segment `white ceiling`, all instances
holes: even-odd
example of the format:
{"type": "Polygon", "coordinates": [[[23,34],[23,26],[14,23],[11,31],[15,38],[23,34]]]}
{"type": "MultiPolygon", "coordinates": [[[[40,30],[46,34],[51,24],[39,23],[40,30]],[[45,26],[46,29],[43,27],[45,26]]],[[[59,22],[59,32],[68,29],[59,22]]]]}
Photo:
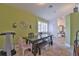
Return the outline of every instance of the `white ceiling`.
{"type": "Polygon", "coordinates": [[[43,18],[47,20],[51,20],[58,17],[66,15],[72,12],[75,5],[76,4],[68,3],[47,3],[43,4],[33,3],[17,3],[15,4],[9,4],[9,5],[18,7],[19,8],[26,10],[28,10],[34,14],[35,15],[43,18]],[[52,5],[54,7],[49,8],[49,5],[52,5]]]}

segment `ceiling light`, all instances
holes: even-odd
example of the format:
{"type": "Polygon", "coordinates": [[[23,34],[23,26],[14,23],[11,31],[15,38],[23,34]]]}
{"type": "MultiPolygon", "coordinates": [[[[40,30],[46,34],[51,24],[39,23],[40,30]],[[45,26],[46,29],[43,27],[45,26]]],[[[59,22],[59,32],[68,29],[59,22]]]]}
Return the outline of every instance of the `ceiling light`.
{"type": "Polygon", "coordinates": [[[52,8],[53,6],[54,5],[49,5],[49,8],[52,8]]]}

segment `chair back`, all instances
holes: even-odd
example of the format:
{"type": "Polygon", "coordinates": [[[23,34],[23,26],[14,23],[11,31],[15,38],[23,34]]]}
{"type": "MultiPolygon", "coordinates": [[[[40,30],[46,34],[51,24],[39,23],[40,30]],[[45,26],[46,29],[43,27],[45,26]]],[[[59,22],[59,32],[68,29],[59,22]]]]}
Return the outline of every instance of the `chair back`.
{"type": "Polygon", "coordinates": [[[28,33],[28,38],[32,39],[33,37],[34,39],[34,33],[28,33]]]}

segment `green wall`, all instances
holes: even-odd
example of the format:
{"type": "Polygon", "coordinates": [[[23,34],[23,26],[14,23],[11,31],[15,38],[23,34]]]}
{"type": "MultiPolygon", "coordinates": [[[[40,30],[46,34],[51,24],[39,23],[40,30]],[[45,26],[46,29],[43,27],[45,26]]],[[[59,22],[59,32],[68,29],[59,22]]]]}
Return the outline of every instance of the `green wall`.
{"type": "Polygon", "coordinates": [[[74,43],[74,41],[76,37],[76,33],[79,29],[79,13],[75,12],[77,13],[73,13],[70,15],[71,19],[71,45],[75,44],[74,43]]]}
{"type": "MultiPolygon", "coordinates": [[[[19,9],[15,7],[8,6],[5,4],[0,4],[0,33],[10,31],[15,31],[16,33],[15,40],[16,40],[18,36],[22,37],[26,36],[27,38],[27,34],[30,32],[36,33],[37,31],[37,17],[33,15],[29,12],[24,11],[19,9]],[[24,27],[19,23],[24,22],[26,23],[26,27],[24,27]],[[12,27],[13,22],[14,23],[16,23],[17,27],[15,28],[12,27]],[[32,27],[30,30],[29,25],[33,26],[32,27]]],[[[0,48],[2,48],[5,41],[4,42],[4,37],[2,36],[0,36],[0,48]]]]}
{"type": "Polygon", "coordinates": [[[66,23],[67,21],[66,26],[67,28],[65,29],[68,29],[67,32],[71,32],[70,33],[70,36],[68,33],[66,34],[69,35],[70,42],[70,44],[73,48],[74,42],[74,41],[76,38],[76,33],[79,29],[79,13],[77,12],[73,13],[71,13],[71,14],[67,16],[70,17],[66,19],[66,23]],[[69,27],[69,29],[68,28],[69,27]]]}

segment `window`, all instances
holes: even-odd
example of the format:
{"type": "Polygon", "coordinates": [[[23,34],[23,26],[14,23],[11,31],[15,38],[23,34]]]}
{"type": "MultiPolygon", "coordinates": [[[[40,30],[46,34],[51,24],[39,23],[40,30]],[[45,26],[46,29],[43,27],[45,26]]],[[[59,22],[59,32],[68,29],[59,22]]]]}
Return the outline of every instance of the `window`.
{"type": "Polygon", "coordinates": [[[48,32],[48,23],[44,22],[38,21],[38,32],[48,32]]]}

